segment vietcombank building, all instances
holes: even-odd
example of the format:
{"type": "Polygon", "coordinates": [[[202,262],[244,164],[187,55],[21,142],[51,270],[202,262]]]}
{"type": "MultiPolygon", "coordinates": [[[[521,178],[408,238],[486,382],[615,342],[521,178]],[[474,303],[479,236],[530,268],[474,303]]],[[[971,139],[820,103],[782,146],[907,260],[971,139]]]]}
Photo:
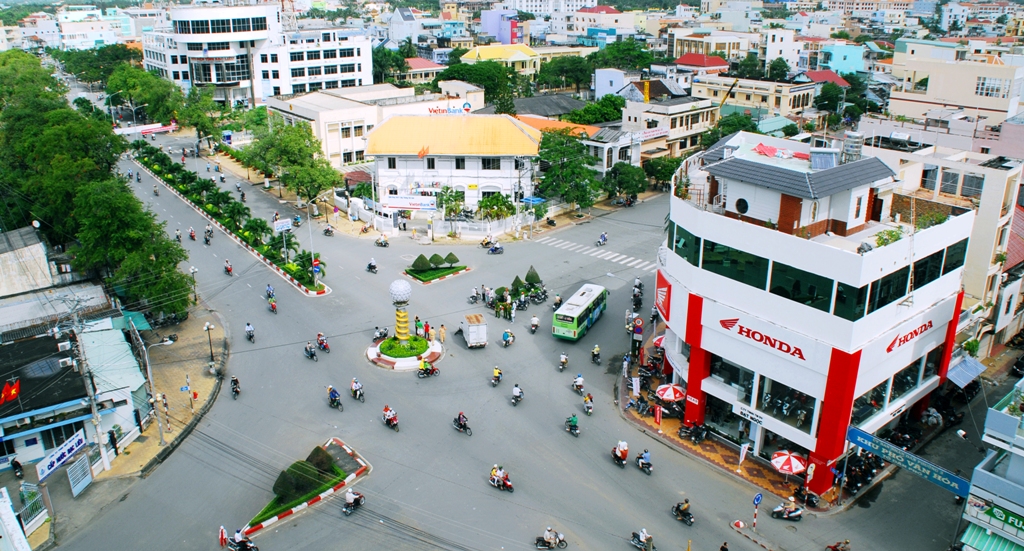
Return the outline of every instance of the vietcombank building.
{"type": "Polygon", "coordinates": [[[656,301],[667,326],[665,352],[676,381],[687,388],[685,423],[705,423],[719,436],[738,444],[749,443],[754,454],[767,458],[778,449],[800,450],[809,460],[809,488],[820,495],[832,487],[834,476],[830,469],[845,452],[847,428],[852,425],[873,433],[897,423],[900,417],[925,408],[929,394],[945,381],[962,297],[960,280],[975,213],[968,209],[950,209],[946,215],[916,216],[925,201],[903,194],[896,174],[877,158],[861,156],[862,137],[852,133],[832,148],[810,148],[807,144],[746,133],[730,135],[703,154],[702,167],[676,180],[667,245],[660,253],[656,301]]]}

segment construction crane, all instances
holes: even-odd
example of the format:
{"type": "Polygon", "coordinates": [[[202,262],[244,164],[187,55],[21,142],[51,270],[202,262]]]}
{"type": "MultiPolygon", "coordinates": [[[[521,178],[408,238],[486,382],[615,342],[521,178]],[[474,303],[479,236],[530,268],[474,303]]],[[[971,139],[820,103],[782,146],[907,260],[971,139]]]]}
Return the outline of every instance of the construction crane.
{"type": "Polygon", "coordinates": [[[727,91],[718,107],[717,113],[717,117],[721,120],[721,113],[722,109],[730,97],[730,95],[738,84],[740,79],[736,78],[727,91]]]}

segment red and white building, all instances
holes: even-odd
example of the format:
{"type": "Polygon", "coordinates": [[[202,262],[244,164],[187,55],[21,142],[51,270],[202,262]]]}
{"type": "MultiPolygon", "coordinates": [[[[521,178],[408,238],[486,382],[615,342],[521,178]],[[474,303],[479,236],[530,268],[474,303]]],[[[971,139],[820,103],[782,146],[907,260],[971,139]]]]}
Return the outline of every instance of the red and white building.
{"type": "Polygon", "coordinates": [[[726,137],[702,155],[702,168],[691,172],[686,189],[679,178],[672,199],[668,245],[659,252],[656,303],[667,326],[665,341],[666,359],[676,381],[687,388],[685,423],[707,424],[719,436],[739,444],[750,443],[752,453],[765,457],[781,448],[803,451],[809,459],[809,488],[820,495],[831,488],[834,478],[830,468],[845,454],[847,428],[854,425],[873,434],[926,407],[928,397],[946,378],[962,299],[961,276],[975,214],[971,209],[957,209],[943,223],[917,230],[890,215],[903,207],[898,176],[876,157],[861,157],[861,138],[855,134],[833,149],[811,149],[805,144],[742,132],[726,137]],[[882,246],[878,236],[902,237],[882,246]]]}

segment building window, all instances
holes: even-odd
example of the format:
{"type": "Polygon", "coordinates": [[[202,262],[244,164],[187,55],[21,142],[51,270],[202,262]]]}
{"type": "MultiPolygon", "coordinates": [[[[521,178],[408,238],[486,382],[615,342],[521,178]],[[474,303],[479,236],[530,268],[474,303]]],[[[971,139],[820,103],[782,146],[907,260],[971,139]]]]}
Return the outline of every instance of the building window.
{"type": "Polygon", "coordinates": [[[313,82],[309,83],[309,91],[311,92],[319,90],[322,88],[322,83],[318,82],[313,82]]]}
{"type": "Polygon", "coordinates": [[[764,290],[767,284],[768,272],[768,259],[704,239],[703,247],[702,268],[706,270],[739,282],[764,290]]]}
{"type": "Polygon", "coordinates": [[[340,66],[340,72],[343,73],[354,73],[355,71],[355,65],[353,64],[344,64],[340,66]]]}
{"type": "Polygon", "coordinates": [[[202,51],[203,49],[203,44],[201,43],[187,43],[186,46],[187,50],[192,51],[202,51]]]}
{"type": "Polygon", "coordinates": [[[281,94],[281,88],[278,86],[274,86],[273,89],[273,93],[272,91],[273,96],[280,96],[281,94]]]}
{"type": "Polygon", "coordinates": [[[332,59],[337,58],[337,50],[324,50],[323,53],[323,59],[332,59]]]}
{"type": "Polygon", "coordinates": [[[279,79],[279,71],[277,70],[272,70],[272,78],[275,79],[279,79]]]}
{"type": "Polygon", "coordinates": [[[426,168],[429,170],[435,170],[435,159],[431,157],[426,159],[426,168]]]}
{"type": "Polygon", "coordinates": [[[350,49],[340,49],[339,52],[341,58],[346,58],[353,57],[355,56],[354,49],[348,48],[350,49]]]}
{"type": "Polygon", "coordinates": [[[276,54],[270,54],[270,59],[271,63],[278,63],[278,55],[276,54]]]}
{"type": "Polygon", "coordinates": [[[500,170],[500,158],[482,158],[482,170],[500,170]]]}
{"type": "Polygon", "coordinates": [[[984,181],[984,175],[966,173],[963,177],[961,188],[960,195],[964,197],[979,197],[983,189],[984,181]]]}
{"type": "Polygon", "coordinates": [[[178,62],[178,56],[174,55],[172,55],[171,58],[171,64],[177,64],[178,62]]]}
{"type": "Polygon", "coordinates": [[[184,71],[180,74],[182,75],[182,80],[189,80],[189,73],[188,71],[184,71]]]}
{"type": "Polygon", "coordinates": [[[261,63],[268,63],[268,58],[267,54],[262,54],[261,53],[260,58],[261,63]]]}
{"type": "Polygon", "coordinates": [[[828,313],[831,304],[833,280],[780,263],[775,261],[772,266],[770,292],[777,295],[828,313]]]}
{"type": "Polygon", "coordinates": [[[292,51],[294,52],[290,52],[290,61],[294,62],[297,61],[303,61],[304,59],[304,52],[298,51],[292,51]]]}
{"type": "Polygon", "coordinates": [[[269,80],[270,76],[270,72],[266,70],[262,71],[262,76],[263,80],[269,80]]]}
{"type": "Polygon", "coordinates": [[[216,19],[210,21],[211,31],[213,33],[231,33],[231,24],[230,20],[226,19],[216,19]]]}
{"type": "Polygon", "coordinates": [[[357,162],[359,161],[363,161],[364,159],[364,151],[358,149],[355,153],[355,157],[357,162]]]}
{"type": "Polygon", "coordinates": [[[945,259],[943,265],[942,274],[944,275],[964,265],[968,244],[968,240],[965,239],[957,243],[946,248],[945,259]]]}
{"type": "Polygon", "coordinates": [[[267,26],[266,17],[255,17],[251,19],[252,27],[253,31],[267,30],[267,26]]]}
{"type": "Polygon", "coordinates": [[[1007,79],[1003,79],[991,77],[979,76],[976,79],[976,88],[975,95],[983,97],[1006,98],[1008,91],[1010,81],[1007,79]]]}
{"type": "Polygon", "coordinates": [[[306,84],[296,84],[292,86],[292,93],[295,94],[306,92],[306,84]]]}
{"type": "Polygon", "coordinates": [[[918,289],[939,278],[942,271],[943,259],[945,251],[940,250],[914,263],[913,289],[918,289]]]}
{"type": "Polygon", "coordinates": [[[465,158],[463,157],[456,157],[455,160],[455,169],[458,170],[465,170],[466,166],[465,158]]]}
{"type": "Polygon", "coordinates": [[[898,372],[893,377],[892,383],[890,386],[890,394],[889,401],[892,402],[918,386],[921,367],[921,359],[919,358],[898,372]]]}
{"type": "Polygon", "coordinates": [[[331,33],[322,33],[322,38],[321,38],[323,42],[330,42],[331,40],[331,33]]]}
{"type": "Polygon", "coordinates": [[[347,79],[341,81],[341,87],[355,87],[356,85],[356,80],[354,79],[347,79]]]}
{"type": "Polygon", "coordinates": [[[212,51],[216,51],[229,50],[230,46],[228,42],[213,42],[208,44],[208,50],[212,51]]]}
{"type": "Polygon", "coordinates": [[[291,71],[291,77],[301,77],[305,76],[305,68],[292,68],[291,71]]]}
{"type": "Polygon", "coordinates": [[[317,60],[321,59],[320,55],[321,57],[320,51],[316,50],[318,51],[310,51],[306,52],[306,59],[309,60],[317,60]]]}
{"type": "Polygon", "coordinates": [[[180,76],[180,73],[177,71],[173,71],[172,74],[172,79],[175,80],[179,80],[180,76]]]}
{"type": "Polygon", "coordinates": [[[350,138],[351,134],[351,127],[341,127],[341,137],[344,138],[350,138]]]}
{"type": "Polygon", "coordinates": [[[816,401],[814,397],[803,393],[793,388],[761,375],[758,388],[761,394],[758,401],[758,410],[806,433],[810,431],[816,401]]]}
{"type": "Polygon", "coordinates": [[[858,288],[839,282],[837,286],[835,305],[833,309],[833,314],[841,318],[851,321],[856,321],[864,316],[869,286],[868,285],[858,288]]]}
{"type": "Polygon", "coordinates": [[[324,74],[337,74],[338,72],[338,67],[333,65],[329,65],[331,66],[324,66],[324,74]]]}
{"type": "Polygon", "coordinates": [[[190,25],[190,21],[175,21],[174,26],[176,33],[181,34],[190,34],[191,32],[190,25]]]}
{"type": "Polygon", "coordinates": [[[854,219],[859,219],[861,215],[863,197],[856,197],[854,219]]]}
{"type": "Polygon", "coordinates": [[[343,160],[344,163],[348,163],[352,162],[352,153],[350,152],[346,152],[342,154],[343,160]]]}
{"type": "Polygon", "coordinates": [[[359,126],[354,126],[354,135],[355,137],[359,137],[363,136],[364,132],[364,127],[361,125],[357,125],[359,126]]]}
{"type": "Polygon", "coordinates": [[[670,231],[669,238],[675,253],[695,267],[699,265],[701,246],[701,239],[695,236],[683,228],[672,223],[670,226],[670,231]]]}
{"type": "Polygon", "coordinates": [[[678,124],[678,120],[679,119],[674,117],[670,119],[670,129],[674,129],[677,128],[678,124]]]}
{"type": "Polygon", "coordinates": [[[396,158],[390,156],[387,160],[387,168],[390,169],[396,169],[397,165],[396,158]]]}
{"type": "Polygon", "coordinates": [[[81,420],[72,423],[39,432],[42,439],[43,447],[46,450],[55,448],[61,445],[68,439],[74,436],[77,431],[84,429],[84,424],[81,420]]]}
{"type": "Polygon", "coordinates": [[[909,267],[903,267],[871,283],[869,294],[870,299],[868,313],[872,313],[900,299],[906,295],[909,276],[909,267]]]}
{"type": "Polygon", "coordinates": [[[618,160],[628,162],[632,160],[631,159],[630,148],[620,148],[618,151],[618,160]]]}
{"type": "Polygon", "coordinates": [[[191,21],[191,28],[192,34],[209,34],[209,21],[191,21]]]}
{"type": "Polygon", "coordinates": [[[339,85],[338,81],[325,81],[324,85],[325,89],[335,89],[339,87],[339,85]]]}
{"type": "Polygon", "coordinates": [[[309,67],[308,70],[308,75],[311,76],[317,76],[322,74],[322,70],[321,67],[309,67]]]}
{"type": "Polygon", "coordinates": [[[232,28],[234,32],[246,32],[251,30],[251,26],[249,18],[233,18],[232,21],[232,28]]]}
{"type": "Polygon", "coordinates": [[[659,127],[658,126],[658,121],[656,120],[647,120],[646,123],[646,128],[650,129],[659,127]]]}
{"type": "Polygon", "coordinates": [[[887,402],[886,397],[890,380],[886,379],[877,385],[872,389],[856,399],[853,407],[851,419],[851,425],[856,426],[861,426],[876,413],[884,408],[887,402]]]}

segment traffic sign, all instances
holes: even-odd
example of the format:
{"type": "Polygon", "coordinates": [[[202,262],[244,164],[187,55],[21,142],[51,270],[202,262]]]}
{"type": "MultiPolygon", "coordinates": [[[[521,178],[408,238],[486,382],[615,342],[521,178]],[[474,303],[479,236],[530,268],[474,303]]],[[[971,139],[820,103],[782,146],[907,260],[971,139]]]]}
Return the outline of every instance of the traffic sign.
{"type": "Polygon", "coordinates": [[[318,258],[314,258],[312,264],[314,267],[318,267],[320,263],[320,262],[318,258]]]}
{"type": "Polygon", "coordinates": [[[180,387],[180,391],[183,392],[187,392],[191,389],[190,388],[189,386],[182,386],[184,387],[180,387]]]}
{"type": "Polygon", "coordinates": [[[763,493],[759,493],[754,496],[753,503],[756,506],[760,504],[763,498],[763,493]]]}
{"type": "Polygon", "coordinates": [[[320,271],[320,266],[316,265],[314,265],[313,269],[314,273],[319,273],[320,271]]]}
{"type": "Polygon", "coordinates": [[[643,323],[643,318],[639,317],[635,318],[633,322],[635,327],[642,327],[644,322],[643,323]]]}

